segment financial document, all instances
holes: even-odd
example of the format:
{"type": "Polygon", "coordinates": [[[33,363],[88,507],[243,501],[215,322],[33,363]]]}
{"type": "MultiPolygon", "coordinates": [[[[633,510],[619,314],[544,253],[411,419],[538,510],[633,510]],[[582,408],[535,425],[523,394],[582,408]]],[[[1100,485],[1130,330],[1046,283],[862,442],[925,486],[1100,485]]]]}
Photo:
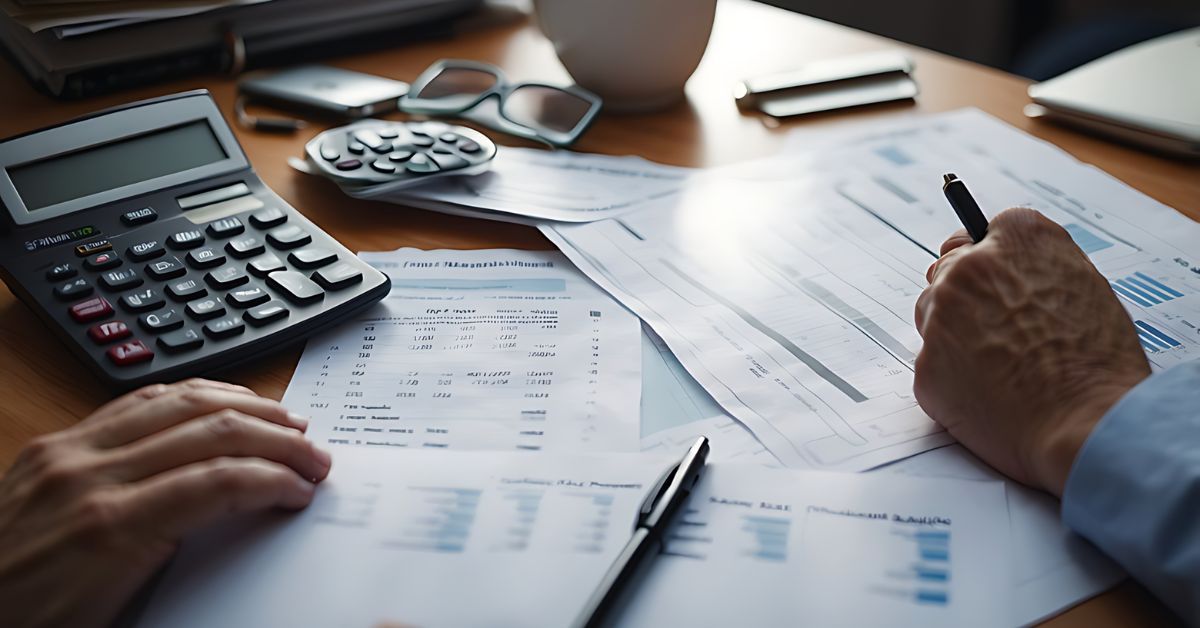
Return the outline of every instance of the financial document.
{"type": "Polygon", "coordinates": [[[615,625],[628,626],[1006,626],[1008,523],[1002,483],[946,480],[917,480],[879,475],[812,472],[717,464],[708,468],[668,535],[664,549],[615,625]]]}
{"type": "Polygon", "coordinates": [[[144,627],[352,626],[366,628],[389,626],[568,626],[629,537],[644,496],[677,458],[640,454],[523,454],[507,452],[440,452],[417,450],[398,453],[362,449],[336,456],[333,469],[309,508],[296,515],[276,513],[233,521],[187,541],[153,597],[140,625],[144,627]]]}
{"type": "Polygon", "coordinates": [[[596,287],[557,252],[502,250],[467,251],[402,249],[391,253],[364,253],[360,257],[391,277],[392,291],[381,304],[337,328],[310,339],[282,401],[289,409],[312,417],[308,436],[322,445],[362,445],[382,447],[547,450],[637,451],[639,447],[639,407],[642,357],[639,320],[596,287]]]}
{"type": "Polygon", "coordinates": [[[919,410],[911,393],[913,362],[921,346],[913,321],[913,307],[942,240],[960,226],[941,194],[941,174],[953,171],[965,180],[989,215],[1014,204],[1033,206],[1064,226],[1107,278],[1130,313],[1150,363],[1158,370],[1200,355],[1200,226],[1101,172],[978,111],[968,110],[816,134],[786,154],[690,176],[679,193],[642,204],[621,216],[581,225],[542,225],[542,230],[586,273],[645,320],[726,412],[744,424],[783,464],[794,467],[863,470],[949,443],[948,437],[919,410]]]}
{"type": "Polygon", "coordinates": [[[928,452],[878,469],[872,474],[904,474],[909,476],[955,478],[970,480],[1003,481],[1005,485],[1012,539],[1011,564],[1011,604],[1008,610],[1009,625],[1031,625],[1054,615],[1074,604],[1111,588],[1125,577],[1124,571],[1085,540],[1064,527],[1059,515],[1060,504],[1057,499],[1008,480],[957,444],[928,452]]]}

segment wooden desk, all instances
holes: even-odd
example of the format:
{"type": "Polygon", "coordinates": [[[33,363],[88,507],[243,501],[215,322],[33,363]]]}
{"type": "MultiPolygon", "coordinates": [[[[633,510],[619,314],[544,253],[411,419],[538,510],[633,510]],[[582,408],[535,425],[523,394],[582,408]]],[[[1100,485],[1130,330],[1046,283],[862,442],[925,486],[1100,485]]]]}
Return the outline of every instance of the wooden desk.
{"type": "MultiPolygon", "coordinates": [[[[998,71],[743,0],[722,0],[708,53],[688,87],[688,101],[666,112],[636,116],[602,116],[577,145],[579,151],[641,155],[656,161],[687,166],[712,166],[765,155],[777,150],[788,128],[920,111],[933,112],[975,106],[1062,147],[1193,218],[1200,219],[1200,165],[1175,162],[1025,119],[1021,114],[1027,81],[998,71]],[[789,68],[803,62],[860,51],[904,47],[915,57],[921,93],[916,104],[813,117],[774,126],[736,109],[730,93],[736,79],[789,68]]],[[[289,138],[239,131],[239,139],[262,178],[286,199],[354,250],[386,250],[404,246],[427,248],[552,248],[533,228],[478,221],[345,198],[330,184],[294,173],[284,162],[288,155],[301,155],[304,142],[317,130],[312,128],[289,138]]],[[[0,465],[6,468],[29,437],[70,426],[109,396],[25,306],[0,289],[0,465]]],[[[550,46],[527,19],[445,40],[330,61],[346,68],[410,80],[439,57],[475,58],[501,65],[513,78],[568,81],[550,46]]],[[[232,124],[235,83],[226,77],[191,78],[83,102],[58,102],[33,91],[15,68],[0,62],[0,136],[7,136],[132,100],[201,87],[209,88],[232,124]]],[[[1172,623],[1164,609],[1136,585],[1128,583],[1050,622],[1054,627],[1172,623]]],[[[223,375],[274,399],[281,397],[300,352],[296,348],[223,375]]]]}

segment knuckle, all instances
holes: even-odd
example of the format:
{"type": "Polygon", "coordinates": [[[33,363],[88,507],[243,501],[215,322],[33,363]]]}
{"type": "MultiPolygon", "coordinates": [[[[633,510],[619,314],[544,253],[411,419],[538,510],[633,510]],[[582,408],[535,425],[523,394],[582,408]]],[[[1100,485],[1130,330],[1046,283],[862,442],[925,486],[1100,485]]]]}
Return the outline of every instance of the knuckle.
{"type": "Polygon", "coordinates": [[[219,440],[236,440],[244,437],[247,430],[244,417],[237,411],[230,409],[224,409],[205,417],[204,426],[219,440]]]}
{"type": "Polygon", "coordinates": [[[149,400],[164,394],[170,390],[169,385],[159,383],[142,387],[133,392],[132,395],[141,400],[149,400]]]}
{"type": "Polygon", "coordinates": [[[19,455],[18,460],[28,465],[40,466],[53,462],[61,453],[61,438],[55,434],[44,434],[36,437],[29,441],[19,455]]]}
{"type": "Polygon", "coordinates": [[[80,531],[86,534],[104,537],[120,532],[123,528],[122,521],[122,510],[117,499],[107,491],[94,491],[85,495],[80,501],[75,514],[75,521],[80,531]]]}

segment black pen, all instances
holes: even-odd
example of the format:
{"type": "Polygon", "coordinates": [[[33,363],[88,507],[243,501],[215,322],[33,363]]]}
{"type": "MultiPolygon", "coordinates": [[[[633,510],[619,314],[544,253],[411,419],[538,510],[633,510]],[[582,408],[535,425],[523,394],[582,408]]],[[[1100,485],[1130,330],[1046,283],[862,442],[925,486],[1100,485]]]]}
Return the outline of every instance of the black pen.
{"type": "Polygon", "coordinates": [[[975,244],[979,242],[985,237],[987,232],[988,222],[977,203],[971,195],[962,181],[954,173],[946,173],[943,178],[943,189],[945,196],[975,244]]]}
{"type": "Polygon", "coordinates": [[[574,628],[593,628],[603,625],[625,588],[636,579],[662,547],[663,536],[675,514],[687,499],[703,468],[710,448],[708,439],[701,436],[694,443],[678,464],[643,502],[633,535],[609,568],[573,624],[574,628]]]}

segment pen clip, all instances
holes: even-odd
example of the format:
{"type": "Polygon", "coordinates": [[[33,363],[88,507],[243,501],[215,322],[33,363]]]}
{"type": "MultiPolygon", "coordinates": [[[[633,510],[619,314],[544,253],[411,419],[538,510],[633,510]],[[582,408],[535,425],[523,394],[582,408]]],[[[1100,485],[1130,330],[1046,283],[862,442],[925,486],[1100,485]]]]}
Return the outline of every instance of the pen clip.
{"type": "Polygon", "coordinates": [[[708,439],[700,435],[677,464],[665,474],[643,502],[639,514],[636,527],[652,527],[657,525],[663,513],[673,509],[663,500],[673,501],[676,493],[690,493],[699,476],[699,469],[703,467],[710,448],[708,439]]]}
{"type": "Polygon", "coordinates": [[[662,474],[654,487],[647,494],[642,503],[634,524],[634,528],[640,527],[653,510],[655,506],[664,495],[672,481],[676,473],[679,471],[682,461],[676,463],[666,470],[662,474]]]}

